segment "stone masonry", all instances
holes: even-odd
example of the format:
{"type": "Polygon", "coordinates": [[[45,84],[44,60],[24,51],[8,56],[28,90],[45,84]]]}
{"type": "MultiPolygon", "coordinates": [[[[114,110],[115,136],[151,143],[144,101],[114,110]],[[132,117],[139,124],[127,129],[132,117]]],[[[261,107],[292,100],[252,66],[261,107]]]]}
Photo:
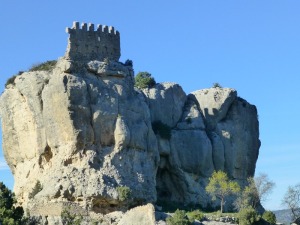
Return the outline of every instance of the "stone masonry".
{"type": "Polygon", "coordinates": [[[84,23],[80,26],[79,22],[73,22],[73,28],[66,28],[66,32],[69,33],[68,45],[65,57],[70,60],[82,60],[86,61],[95,60],[103,61],[104,57],[111,60],[118,61],[120,57],[120,33],[111,26],[110,27],[103,25],[98,25],[96,32],[94,29],[94,24],[88,23],[90,24],[84,23]]]}

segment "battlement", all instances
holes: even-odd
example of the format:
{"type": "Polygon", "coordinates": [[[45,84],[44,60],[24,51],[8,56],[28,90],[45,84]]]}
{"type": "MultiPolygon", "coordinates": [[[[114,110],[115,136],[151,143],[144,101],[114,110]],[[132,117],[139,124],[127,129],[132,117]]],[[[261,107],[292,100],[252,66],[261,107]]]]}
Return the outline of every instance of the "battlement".
{"type": "Polygon", "coordinates": [[[94,24],[90,23],[82,23],[80,27],[79,22],[73,22],[72,28],[66,28],[66,32],[69,34],[68,45],[65,57],[72,60],[98,60],[102,61],[105,57],[112,60],[118,61],[120,57],[120,33],[111,26],[101,25],[97,25],[96,31],[94,24]]]}

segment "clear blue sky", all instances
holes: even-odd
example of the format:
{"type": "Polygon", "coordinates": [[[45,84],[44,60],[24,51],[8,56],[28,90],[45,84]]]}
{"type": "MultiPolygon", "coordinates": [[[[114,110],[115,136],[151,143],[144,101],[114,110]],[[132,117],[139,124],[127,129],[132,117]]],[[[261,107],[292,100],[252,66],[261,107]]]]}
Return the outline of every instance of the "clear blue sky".
{"type": "MultiPolygon", "coordinates": [[[[222,86],[235,88],[240,96],[257,106],[260,120],[260,138],[262,142],[256,173],[265,172],[277,185],[269,199],[264,205],[268,209],[282,209],[281,201],[288,185],[293,185],[300,182],[300,119],[299,115],[300,103],[300,0],[253,0],[249,1],[233,0],[191,0],[187,1],[171,0],[119,0],[75,1],[63,0],[42,1],[34,0],[20,1],[2,0],[0,7],[0,20],[2,24],[0,31],[0,87],[2,92],[6,80],[19,71],[28,69],[32,64],[58,58],[64,54],[68,42],[64,27],[71,26],[73,21],[100,23],[114,26],[121,34],[121,61],[133,59],[135,71],[150,71],[158,82],[171,81],[179,83],[187,93],[199,89],[211,87],[214,82],[219,82],[222,86]]],[[[0,180],[12,188],[13,178],[5,165],[1,149],[0,158],[0,180]]]]}

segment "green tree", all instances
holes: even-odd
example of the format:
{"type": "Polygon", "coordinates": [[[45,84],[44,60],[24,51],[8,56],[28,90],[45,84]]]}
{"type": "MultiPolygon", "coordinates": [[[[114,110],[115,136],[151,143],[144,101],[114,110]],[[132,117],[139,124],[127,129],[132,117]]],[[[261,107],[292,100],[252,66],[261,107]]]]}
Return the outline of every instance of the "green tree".
{"type": "Polygon", "coordinates": [[[14,195],[1,181],[0,184],[0,224],[5,225],[17,225],[22,224],[22,219],[24,212],[22,207],[15,207],[14,205],[16,202],[14,195]]]}
{"type": "Polygon", "coordinates": [[[276,215],[271,211],[265,211],[262,216],[262,220],[263,219],[269,223],[273,225],[276,224],[276,215]]]}
{"type": "Polygon", "coordinates": [[[225,198],[229,196],[229,195],[236,194],[240,191],[240,187],[238,183],[230,180],[225,172],[221,171],[214,171],[212,175],[209,179],[209,183],[206,187],[206,191],[211,195],[213,201],[214,200],[219,199],[221,202],[221,213],[223,213],[223,207],[225,203],[225,198]]]}
{"type": "Polygon", "coordinates": [[[145,88],[149,88],[153,87],[156,83],[155,80],[149,72],[139,72],[135,77],[135,85],[136,87],[141,89],[145,88]]]}

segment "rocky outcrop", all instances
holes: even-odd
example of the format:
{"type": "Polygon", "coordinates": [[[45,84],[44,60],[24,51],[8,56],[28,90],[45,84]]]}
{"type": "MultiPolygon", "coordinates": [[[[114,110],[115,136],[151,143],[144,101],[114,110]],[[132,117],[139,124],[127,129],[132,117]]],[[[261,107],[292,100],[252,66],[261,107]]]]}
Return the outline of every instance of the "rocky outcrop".
{"type": "Polygon", "coordinates": [[[37,202],[60,201],[68,201],[77,202],[84,207],[88,207],[95,211],[108,212],[133,204],[156,201],[156,172],[159,160],[157,141],[151,126],[150,112],[145,100],[141,93],[134,91],[132,79],[132,69],[119,63],[127,77],[100,75],[91,74],[87,69],[85,73],[66,73],[61,70],[64,59],[58,61],[58,67],[51,72],[28,72],[16,77],[14,85],[9,85],[1,97],[1,112],[3,132],[3,146],[5,157],[15,177],[15,191],[19,201],[29,208],[37,202]],[[131,194],[130,199],[126,200],[126,204],[119,200],[118,187],[128,187],[131,194]]]}
{"type": "Polygon", "coordinates": [[[158,120],[168,125],[171,131],[171,136],[169,140],[157,135],[160,156],[160,162],[157,177],[158,200],[169,200],[182,202],[187,204],[192,203],[197,204],[201,203],[205,205],[211,203],[204,190],[207,184],[208,178],[214,170],[225,170],[231,178],[236,180],[243,186],[247,178],[254,175],[256,161],[258,156],[258,151],[260,146],[257,115],[256,107],[237,96],[237,92],[229,88],[213,88],[196,91],[186,96],[178,86],[178,84],[160,84],[149,90],[143,90],[148,99],[149,108],[152,115],[152,120],[158,120]],[[169,97],[167,93],[172,93],[173,97],[169,97]],[[177,118],[174,122],[171,120],[177,118]],[[169,118],[165,119],[168,114],[169,118]]]}
{"type": "MultiPolygon", "coordinates": [[[[229,177],[236,180],[243,185],[249,176],[253,176],[260,146],[257,113],[256,107],[239,97],[234,89],[216,87],[193,92],[187,95],[179,85],[174,83],[163,83],[141,90],[135,88],[132,64],[126,64],[107,58],[100,60],[104,52],[94,59],[92,54],[82,60],[79,56],[72,59],[69,54],[59,60],[53,70],[47,71],[26,72],[16,77],[13,83],[8,85],[0,98],[0,110],[2,121],[4,155],[14,175],[15,181],[15,191],[19,204],[39,215],[36,208],[44,205],[58,207],[63,203],[72,203],[91,213],[106,214],[146,203],[160,201],[174,201],[186,204],[202,204],[204,207],[211,204],[210,198],[206,195],[204,190],[210,176],[214,170],[223,170],[228,173],[229,177]]],[[[47,212],[55,211],[48,208],[47,212]]],[[[58,215],[54,213],[48,217],[58,215]]]]}

